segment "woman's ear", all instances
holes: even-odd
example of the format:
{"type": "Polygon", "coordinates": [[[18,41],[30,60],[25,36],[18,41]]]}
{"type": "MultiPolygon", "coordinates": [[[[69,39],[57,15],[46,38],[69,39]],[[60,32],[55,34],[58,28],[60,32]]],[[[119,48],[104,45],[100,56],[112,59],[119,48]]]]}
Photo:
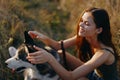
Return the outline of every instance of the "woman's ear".
{"type": "Polygon", "coordinates": [[[101,33],[103,28],[101,27],[99,28],[97,28],[97,33],[100,34],[101,33]]]}

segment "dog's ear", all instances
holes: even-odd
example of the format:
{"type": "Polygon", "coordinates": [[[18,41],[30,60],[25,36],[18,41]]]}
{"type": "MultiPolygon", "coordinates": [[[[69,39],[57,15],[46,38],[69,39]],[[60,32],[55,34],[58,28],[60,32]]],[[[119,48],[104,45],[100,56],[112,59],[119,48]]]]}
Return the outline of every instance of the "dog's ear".
{"type": "Polygon", "coordinates": [[[15,55],[17,50],[15,47],[11,46],[12,47],[9,47],[8,51],[9,49],[9,53],[11,57],[15,55]]]}

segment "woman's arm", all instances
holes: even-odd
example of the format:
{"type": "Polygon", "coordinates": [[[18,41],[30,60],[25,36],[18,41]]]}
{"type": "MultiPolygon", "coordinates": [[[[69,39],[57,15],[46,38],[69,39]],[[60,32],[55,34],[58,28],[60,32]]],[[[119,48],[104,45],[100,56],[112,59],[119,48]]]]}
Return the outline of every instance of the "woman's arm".
{"type": "Polygon", "coordinates": [[[36,47],[35,48],[39,51],[31,54],[29,54],[28,59],[30,62],[35,64],[48,62],[59,75],[63,80],[74,80],[78,79],[82,77],[85,77],[88,73],[92,71],[96,68],[105,63],[106,63],[107,60],[110,59],[111,55],[106,52],[102,51],[100,51],[94,54],[94,56],[87,62],[77,68],[73,71],[68,71],[59,64],[53,56],[44,50],[40,48],[36,47]]]}
{"type": "Polygon", "coordinates": [[[68,69],[73,70],[80,66],[84,64],[84,62],[83,62],[79,59],[67,52],[65,52],[66,56],[66,61],[67,59],[66,63],[67,62],[68,69]]]}
{"type": "MultiPolygon", "coordinates": [[[[30,31],[28,32],[31,37],[33,38],[37,38],[47,45],[51,46],[52,47],[57,50],[61,49],[61,42],[60,41],[56,41],[52,39],[47,36],[40,33],[36,31],[30,31]]],[[[70,54],[66,52],[66,56],[67,64],[69,67],[69,69],[73,70],[74,69],[82,64],[84,63],[79,61],[81,60],[75,58],[75,57],[70,55],[70,54]],[[75,62],[75,60],[76,60],[76,61],[75,62]],[[74,62],[73,63],[73,61],[74,61],[74,62]],[[74,64],[74,65],[73,66],[73,64],[74,64]]],[[[63,41],[64,45],[64,48],[67,48],[73,45],[75,45],[76,41],[76,36],[75,35],[74,37],[67,39],[63,41]]],[[[62,54],[60,53],[60,55],[64,55],[62,54]]],[[[59,52],[58,51],[58,53],[59,53],[59,52]]]]}
{"type": "MultiPolygon", "coordinates": [[[[54,69],[61,77],[62,79],[67,80],[74,80],[78,79],[82,77],[85,77],[88,73],[92,71],[98,67],[103,64],[107,64],[105,63],[110,61],[108,60],[112,61],[109,59],[112,59],[110,58],[114,56],[112,55],[106,51],[102,50],[99,51],[94,54],[94,55],[89,61],[78,67],[74,70],[70,72],[65,70],[62,66],[61,67],[59,63],[55,61],[56,60],[52,58],[49,62],[48,60],[48,62],[54,69]]],[[[112,62],[114,62],[113,60],[112,62]]]]}
{"type": "MultiPolygon", "coordinates": [[[[32,38],[36,38],[40,40],[47,45],[51,46],[52,47],[57,50],[61,49],[61,46],[60,41],[56,41],[52,39],[45,35],[43,35],[43,34],[36,31],[30,31],[28,32],[29,34],[32,38]]],[[[76,36],[73,37],[65,40],[64,41],[64,48],[67,48],[71,46],[75,45],[76,41],[76,36]]]]}

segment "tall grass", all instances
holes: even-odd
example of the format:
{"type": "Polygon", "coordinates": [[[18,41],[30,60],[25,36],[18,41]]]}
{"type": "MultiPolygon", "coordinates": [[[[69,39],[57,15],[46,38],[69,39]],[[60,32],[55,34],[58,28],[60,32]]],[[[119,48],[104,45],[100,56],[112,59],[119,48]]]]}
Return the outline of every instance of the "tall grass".
{"type": "Polygon", "coordinates": [[[23,76],[20,74],[12,74],[10,69],[7,68],[4,62],[5,62],[5,60],[9,58],[8,49],[8,47],[12,45],[16,47],[18,47],[24,40],[23,31],[28,30],[37,30],[41,32],[42,32],[50,37],[55,39],[57,40],[64,39],[68,37],[73,36],[75,33],[76,26],[75,26],[77,19],[77,18],[85,8],[93,6],[95,7],[99,7],[103,8],[107,10],[110,16],[111,28],[113,36],[113,42],[114,42],[120,56],[120,22],[120,8],[119,10],[120,1],[118,0],[0,0],[0,44],[0,80],[23,80],[23,76]]]}

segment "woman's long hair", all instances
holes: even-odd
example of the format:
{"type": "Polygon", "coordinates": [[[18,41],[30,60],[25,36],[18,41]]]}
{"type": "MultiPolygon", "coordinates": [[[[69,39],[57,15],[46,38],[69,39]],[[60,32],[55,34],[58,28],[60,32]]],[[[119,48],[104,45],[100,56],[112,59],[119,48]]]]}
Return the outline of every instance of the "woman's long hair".
{"type": "Polygon", "coordinates": [[[79,37],[78,34],[79,28],[79,24],[81,20],[81,18],[85,12],[90,12],[92,14],[94,22],[95,22],[97,28],[103,27],[102,28],[102,32],[100,34],[99,33],[97,38],[98,40],[99,41],[103,43],[103,44],[109,47],[113,48],[115,56],[117,57],[116,49],[115,48],[112,42],[112,36],[110,28],[110,23],[108,14],[106,10],[97,8],[89,8],[85,10],[84,10],[80,17],[80,18],[77,25],[77,46],[79,53],[79,58],[83,61],[88,61],[92,56],[93,52],[90,45],[87,40],[83,37],[79,37]]]}

